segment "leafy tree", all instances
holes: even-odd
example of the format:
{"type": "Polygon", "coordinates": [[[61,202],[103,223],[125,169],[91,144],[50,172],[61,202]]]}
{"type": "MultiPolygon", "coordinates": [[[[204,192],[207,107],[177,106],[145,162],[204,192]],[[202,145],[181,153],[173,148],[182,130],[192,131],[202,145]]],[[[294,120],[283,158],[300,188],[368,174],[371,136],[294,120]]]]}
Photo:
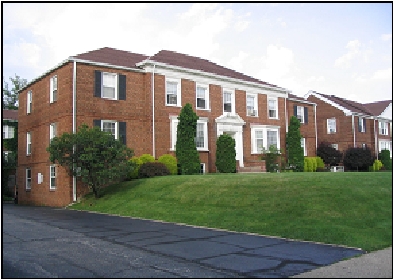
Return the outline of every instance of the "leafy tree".
{"type": "Polygon", "coordinates": [[[337,150],[328,143],[326,142],[321,142],[317,149],[317,156],[319,156],[323,161],[323,162],[329,166],[333,166],[338,165],[341,161],[343,157],[343,153],[341,151],[337,150]]]}
{"type": "Polygon", "coordinates": [[[27,80],[21,78],[17,75],[15,75],[15,78],[10,77],[12,88],[9,88],[9,85],[5,80],[3,76],[3,109],[17,110],[18,108],[18,99],[19,93],[18,91],[24,87],[27,83],[27,80]]]}
{"type": "Polygon", "coordinates": [[[287,154],[288,162],[289,166],[296,172],[302,172],[304,169],[304,151],[301,145],[300,122],[297,117],[291,116],[286,137],[287,154]]]}
{"type": "MultiPolygon", "coordinates": [[[[276,146],[272,145],[270,145],[269,148],[269,150],[265,150],[265,148],[263,148],[263,155],[261,156],[264,161],[265,159],[266,170],[271,173],[276,172],[279,170],[279,163],[281,164],[280,167],[282,167],[282,160],[278,160],[278,159],[281,155],[280,151],[276,146]]],[[[285,169],[285,164],[284,167],[285,169]]]]}
{"type": "Polygon", "coordinates": [[[100,189],[104,186],[120,181],[124,180],[132,170],[133,166],[129,161],[133,154],[133,150],[127,147],[120,141],[115,139],[111,133],[102,131],[97,127],[90,128],[84,123],[75,134],[65,133],[58,137],[54,138],[47,149],[50,154],[50,161],[65,167],[70,175],[77,175],[93,192],[96,198],[100,197],[100,189]]]}
{"type": "Polygon", "coordinates": [[[236,158],[235,141],[230,135],[226,134],[221,134],[216,143],[216,161],[215,166],[216,164],[217,170],[221,173],[235,173],[236,171],[236,158]]]}
{"type": "Polygon", "coordinates": [[[176,151],[175,151],[179,166],[180,170],[180,174],[198,174],[200,171],[200,161],[199,154],[197,150],[195,141],[196,133],[197,121],[199,118],[193,110],[191,104],[187,103],[182,109],[178,118],[179,122],[177,128],[177,132],[176,151]]]}
{"type": "Polygon", "coordinates": [[[3,150],[10,151],[6,157],[3,152],[2,159],[2,192],[12,197],[12,193],[9,192],[8,185],[8,181],[9,177],[14,171],[17,167],[18,163],[17,161],[18,155],[18,122],[16,121],[3,120],[3,125],[10,126],[14,128],[14,138],[9,138],[3,139],[3,150]]]}
{"type": "Polygon", "coordinates": [[[368,171],[370,166],[372,166],[374,161],[371,151],[369,148],[356,147],[351,147],[353,148],[348,148],[345,153],[343,161],[345,167],[346,167],[351,170],[366,171],[368,171]]]}

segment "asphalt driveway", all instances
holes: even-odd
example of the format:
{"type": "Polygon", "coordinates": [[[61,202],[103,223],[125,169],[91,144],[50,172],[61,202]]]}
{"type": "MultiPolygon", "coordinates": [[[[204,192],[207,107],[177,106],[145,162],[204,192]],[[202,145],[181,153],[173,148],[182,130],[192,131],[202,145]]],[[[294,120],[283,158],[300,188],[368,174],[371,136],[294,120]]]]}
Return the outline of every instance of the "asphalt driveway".
{"type": "Polygon", "coordinates": [[[2,211],[2,278],[38,277],[44,278],[63,277],[137,277],[144,278],[163,277],[167,278],[192,277],[243,278],[288,277],[305,272],[343,260],[364,253],[358,249],[276,238],[168,223],[64,209],[3,204],[2,211]]]}

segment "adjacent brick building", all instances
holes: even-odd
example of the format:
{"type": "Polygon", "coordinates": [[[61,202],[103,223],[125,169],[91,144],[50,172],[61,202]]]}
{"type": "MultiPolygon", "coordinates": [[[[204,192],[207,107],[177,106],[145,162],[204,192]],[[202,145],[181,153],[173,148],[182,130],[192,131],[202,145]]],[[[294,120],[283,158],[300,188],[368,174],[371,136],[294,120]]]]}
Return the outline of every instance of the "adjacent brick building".
{"type": "Polygon", "coordinates": [[[309,91],[305,96],[306,99],[313,103],[317,104],[317,139],[318,145],[322,142],[327,142],[333,145],[337,149],[343,152],[350,147],[368,147],[373,153],[377,158],[379,152],[383,149],[389,149],[391,154],[392,138],[392,101],[388,100],[371,103],[363,104],[353,101],[344,99],[333,95],[327,95],[313,91],[309,91]]]}
{"type": "Polygon", "coordinates": [[[19,202],[53,206],[63,206],[75,201],[88,190],[73,177],[68,176],[63,168],[51,163],[46,149],[52,138],[65,132],[76,132],[78,127],[84,123],[90,126],[96,125],[107,131],[111,131],[118,139],[134,150],[136,156],[148,153],[157,158],[164,154],[174,154],[176,139],[177,117],[185,104],[190,103],[199,117],[196,141],[203,172],[215,172],[215,162],[216,140],[223,132],[232,135],[236,142],[236,158],[239,171],[265,171],[264,163],[261,159],[262,148],[268,149],[269,145],[276,145],[280,150],[285,150],[285,139],[290,116],[295,115],[301,120],[302,143],[306,156],[315,156],[317,143],[316,104],[291,94],[288,90],[259,80],[200,58],[165,50],[159,52],[152,57],[111,48],[102,48],[69,58],[32,81],[19,92],[19,147],[17,184],[19,189],[19,202]]]}

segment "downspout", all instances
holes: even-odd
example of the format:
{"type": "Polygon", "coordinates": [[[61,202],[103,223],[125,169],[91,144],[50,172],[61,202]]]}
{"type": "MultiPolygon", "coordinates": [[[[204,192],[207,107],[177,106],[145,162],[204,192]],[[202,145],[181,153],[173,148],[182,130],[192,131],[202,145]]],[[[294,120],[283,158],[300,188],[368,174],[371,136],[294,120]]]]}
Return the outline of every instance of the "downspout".
{"type": "Polygon", "coordinates": [[[318,140],[317,142],[317,123],[316,114],[316,110],[317,104],[314,104],[314,118],[315,134],[315,145],[316,143],[315,149],[316,147],[315,151],[315,155],[316,157],[317,144],[318,140]]]}
{"type": "MultiPolygon", "coordinates": [[[[73,134],[77,133],[76,132],[76,62],[74,59],[73,64],[73,106],[72,104],[73,110],[73,134]]],[[[76,177],[77,176],[73,175],[73,202],[76,202],[77,198],[76,189],[76,177]]],[[[74,147],[74,153],[75,151],[75,145],[74,147]]]]}
{"type": "Polygon", "coordinates": [[[353,137],[353,147],[356,147],[356,138],[355,131],[354,120],[354,116],[352,113],[352,123],[353,137]]]}
{"type": "Polygon", "coordinates": [[[285,112],[285,118],[286,130],[286,134],[288,131],[288,126],[287,111],[287,97],[285,97],[284,100],[285,100],[284,104],[285,108],[284,106],[285,112]]]}
{"type": "Polygon", "coordinates": [[[155,159],[155,88],[154,84],[155,70],[155,65],[156,67],[155,63],[153,66],[152,79],[152,115],[152,133],[153,141],[152,139],[153,149],[153,156],[155,159]]]}
{"type": "Polygon", "coordinates": [[[374,120],[374,135],[375,145],[374,149],[376,156],[377,161],[379,159],[378,156],[379,155],[378,152],[378,147],[377,142],[378,144],[377,136],[376,121],[375,117],[374,120]]]}

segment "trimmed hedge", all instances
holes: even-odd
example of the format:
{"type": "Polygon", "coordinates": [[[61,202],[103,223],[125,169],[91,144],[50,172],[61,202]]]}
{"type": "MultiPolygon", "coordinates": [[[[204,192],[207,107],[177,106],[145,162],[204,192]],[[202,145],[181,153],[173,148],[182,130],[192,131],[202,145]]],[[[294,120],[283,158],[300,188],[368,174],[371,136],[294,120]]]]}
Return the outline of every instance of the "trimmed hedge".
{"type": "Polygon", "coordinates": [[[146,162],[141,165],[139,169],[139,173],[138,174],[139,178],[151,178],[157,176],[161,176],[170,175],[170,172],[166,166],[166,165],[160,162],[146,162]]]}
{"type": "Polygon", "coordinates": [[[177,174],[178,170],[177,163],[177,158],[169,154],[165,154],[161,156],[160,156],[157,161],[163,163],[167,167],[171,174],[172,175],[173,175],[177,174]]]}
{"type": "Polygon", "coordinates": [[[130,174],[129,178],[132,179],[137,179],[139,176],[139,170],[141,165],[147,162],[155,162],[155,158],[152,155],[148,154],[143,154],[139,157],[135,156],[130,159],[129,161],[135,165],[134,169],[130,174]]]}
{"type": "Polygon", "coordinates": [[[221,134],[216,143],[216,162],[215,164],[218,172],[223,173],[235,173],[236,171],[236,160],[235,141],[230,135],[226,134],[221,134]]]}

